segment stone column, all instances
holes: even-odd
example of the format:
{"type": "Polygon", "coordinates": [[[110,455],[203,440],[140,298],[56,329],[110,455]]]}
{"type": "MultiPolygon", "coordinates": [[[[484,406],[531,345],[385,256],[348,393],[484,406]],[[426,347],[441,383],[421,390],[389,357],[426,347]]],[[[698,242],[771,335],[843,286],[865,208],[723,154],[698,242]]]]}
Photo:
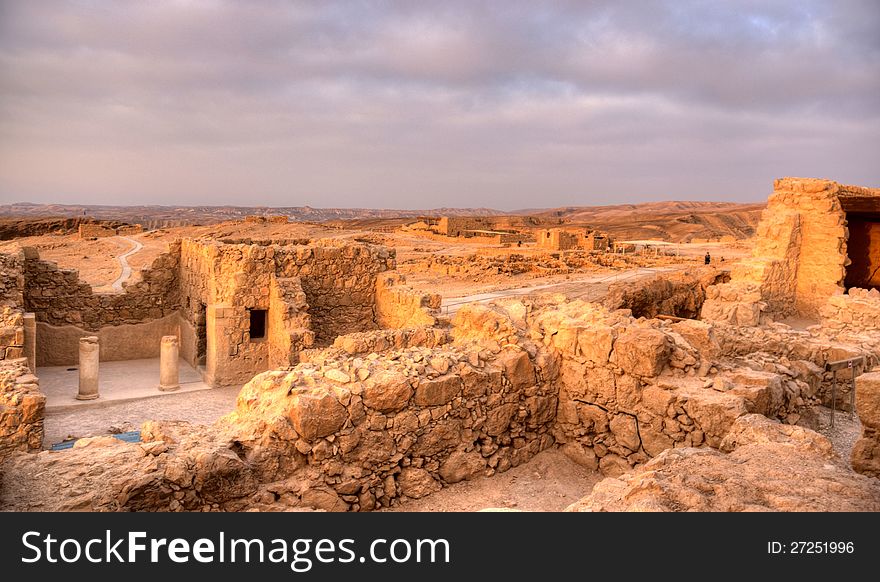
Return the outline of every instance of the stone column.
{"type": "Polygon", "coordinates": [[[163,336],[161,341],[160,356],[160,382],[158,387],[160,391],[173,391],[179,389],[179,340],[177,336],[163,336]]]}
{"type": "Polygon", "coordinates": [[[79,389],[76,399],[81,400],[90,400],[99,398],[99,345],[97,336],[86,336],[79,339],[79,389]]]}
{"type": "Polygon", "coordinates": [[[29,369],[32,373],[36,373],[36,322],[34,313],[25,313],[23,317],[24,335],[24,350],[27,360],[29,369]]]}

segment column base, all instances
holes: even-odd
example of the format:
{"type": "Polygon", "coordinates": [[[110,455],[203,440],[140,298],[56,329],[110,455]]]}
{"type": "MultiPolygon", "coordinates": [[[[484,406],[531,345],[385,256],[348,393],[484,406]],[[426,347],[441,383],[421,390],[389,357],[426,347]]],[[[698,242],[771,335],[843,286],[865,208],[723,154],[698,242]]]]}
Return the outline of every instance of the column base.
{"type": "Polygon", "coordinates": [[[170,392],[178,390],[180,388],[180,384],[167,386],[165,385],[160,385],[162,384],[158,385],[158,390],[161,391],[166,392],[170,392]]]}
{"type": "Polygon", "coordinates": [[[91,400],[98,399],[100,394],[85,395],[77,394],[74,399],[81,400],[91,400]]]}

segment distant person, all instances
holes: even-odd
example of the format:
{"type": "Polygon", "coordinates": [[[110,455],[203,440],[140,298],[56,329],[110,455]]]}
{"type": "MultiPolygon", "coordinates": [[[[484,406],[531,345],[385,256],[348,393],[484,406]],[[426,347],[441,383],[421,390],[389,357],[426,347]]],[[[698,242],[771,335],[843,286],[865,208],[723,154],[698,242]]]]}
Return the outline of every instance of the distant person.
{"type": "Polygon", "coordinates": [[[711,262],[711,257],[709,252],[707,252],[704,258],[704,261],[705,265],[709,265],[711,262]]]}

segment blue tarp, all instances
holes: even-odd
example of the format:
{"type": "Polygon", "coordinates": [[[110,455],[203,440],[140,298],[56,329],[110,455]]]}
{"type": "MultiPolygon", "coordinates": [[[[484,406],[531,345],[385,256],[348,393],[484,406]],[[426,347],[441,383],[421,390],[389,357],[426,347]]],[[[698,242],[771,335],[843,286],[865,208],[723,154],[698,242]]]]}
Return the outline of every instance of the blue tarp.
{"type": "MultiPolygon", "coordinates": [[[[131,431],[113,435],[110,435],[125,442],[135,443],[140,442],[141,438],[140,431],[131,431]]],[[[51,446],[51,450],[56,451],[69,449],[73,447],[76,440],[69,440],[54,444],[51,446]]]]}

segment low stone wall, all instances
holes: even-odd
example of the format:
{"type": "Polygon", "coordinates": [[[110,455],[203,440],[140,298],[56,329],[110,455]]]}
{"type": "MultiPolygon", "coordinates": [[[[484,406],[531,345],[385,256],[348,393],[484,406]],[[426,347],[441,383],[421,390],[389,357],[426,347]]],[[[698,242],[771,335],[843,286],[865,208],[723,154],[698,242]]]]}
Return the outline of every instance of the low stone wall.
{"type": "Polygon", "coordinates": [[[169,251],[158,256],[149,269],[142,270],[142,280],[137,283],[125,286],[123,293],[95,294],[89,284],[80,281],[76,270],[61,269],[54,263],[41,260],[35,249],[26,249],[24,306],[26,311],[34,312],[37,321],[56,326],[74,325],[90,331],[96,331],[105,326],[140,323],[165,317],[177,312],[179,305],[177,278],[179,254],[179,243],[175,243],[169,251]]]}
{"type": "Polygon", "coordinates": [[[20,358],[25,356],[25,338],[23,313],[19,310],[11,307],[0,307],[0,360],[8,360],[20,358]]]}
{"type": "Polygon", "coordinates": [[[392,275],[383,275],[376,278],[376,299],[375,310],[377,323],[382,327],[391,328],[400,328],[424,326],[433,326],[436,322],[435,316],[439,314],[442,298],[440,294],[432,294],[419,292],[405,285],[406,279],[401,275],[396,273],[392,275]]]}
{"type": "Polygon", "coordinates": [[[374,354],[378,354],[389,351],[417,347],[433,348],[449,343],[451,339],[451,335],[447,329],[423,326],[415,328],[380,330],[353,333],[337,337],[332,346],[325,348],[308,349],[300,352],[300,362],[322,363],[331,360],[351,356],[374,354]]]}
{"type": "MultiPolygon", "coordinates": [[[[825,370],[826,363],[860,357],[864,358],[865,366],[855,366],[856,376],[872,368],[880,359],[880,345],[873,347],[864,343],[862,338],[852,338],[848,341],[822,336],[814,336],[807,332],[793,330],[782,324],[773,324],[773,327],[751,328],[740,328],[728,326],[718,326],[715,331],[724,356],[738,360],[744,365],[778,374],[786,380],[793,380],[801,383],[800,395],[807,405],[820,404],[828,407],[832,406],[833,390],[833,373],[825,370]]],[[[851,371],[841,370],[837,374],[835,407],[839,410],[849,411],[851,406],[851,371]]]]}
{"type": "Polygon", "coordinates": [[[853,328],[863,331],[875,331],[880,330],[880,292],[876,289],[867,290],[856,288],[852,288],[845,294],[832,295],[826,304],[820,311],[822,326],[833,330],[840,330],[846,328],[853,328]]]}
{"type": "Polygon", "coordinates": [[[13,451],[36,451],[41,449],[43,436],[43,413],[45,405],[45,396],[40,392],[37,379],[28,368],[26,358],[0,361],[0,460],[6,459],[13,451]]]}
{"type": "Polygon", "coordinates": [[[94,335],[99,337],[100,361],[115,361],[150,358],[155,358],[159,356],[161,338],[166,335],[180,336],[180,318],[177,312],[159,319],[143,323],[103,327],[96,331],[87,330],[73,325],[55,326],[40,322],[37,323],[37,343],[36,362],[37,366],[62,366],[77,365],[79,358],[79,338],[94,335]]]}
{"type": "Polygon", "coordinates": [[[856,378],[856,404],[858,415],[862,425],[862,432],[861,437],[854,445],[851,458],[853,470],[874,477],[880,478],[880,372],[870,372],[856,378]]]}

